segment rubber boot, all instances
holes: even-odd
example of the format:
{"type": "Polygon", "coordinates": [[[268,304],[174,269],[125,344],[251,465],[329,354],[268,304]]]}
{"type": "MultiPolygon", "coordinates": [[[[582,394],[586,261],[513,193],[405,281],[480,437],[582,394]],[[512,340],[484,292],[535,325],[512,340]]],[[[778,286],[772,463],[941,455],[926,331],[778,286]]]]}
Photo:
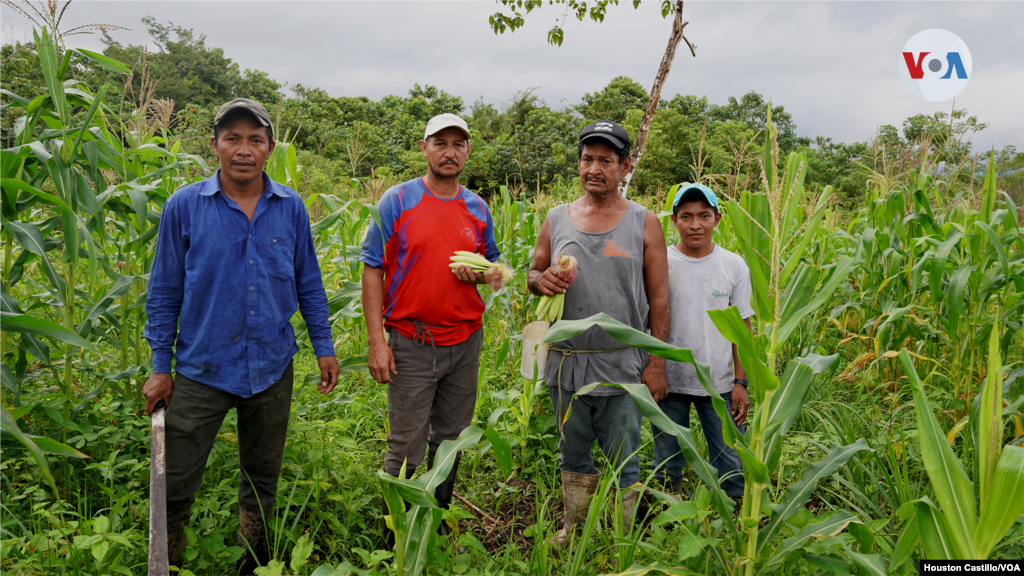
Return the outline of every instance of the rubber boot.
{"type": "Polygon", "coordinates": [[[183,561],[183,553],[187,546],[187,537],[184,530],[185,525],[185,521],[178,521],[173,526],[169,524],[167,529],[168,539],[167,543],[169,564],[181,568],[183,561]]]}
{"type": "Polygon", "coordinates": [[[675,495],[681,495],[683,488],[683,481],[679,479],[679,481],[671,484],[669,488],[669,493],[675,495]]]}
{"type": "Polygon", "coordinates": [[[630,523],[635,522],[634,518],[640,494],[637,490],[633,490],[631,486],[620,490],[622,497],[622,508],[621,535],[625,536],[629,533],[630,523]]]}
{"type": "Polygon", "coordinates": [[[251,512],[239,509],[239,531],[236,546],[243,548],[243,554],[239,562],[239,575],[251,575],[258,566],[265,566],[269,563],[270,557],[265,526],[262,515],[257,512],[251,512]]]}
{"type": "Polygon", "coordinates": [[[563,547],[567,542],[570,532],[576,524],[585,520],[588,514],[591,501],[599,483],[600,477],[600,471],[590,474],[573,473],[562,470],[563,505],[564,511],[562,529],[548,541],[551,546],[563,547]]]}

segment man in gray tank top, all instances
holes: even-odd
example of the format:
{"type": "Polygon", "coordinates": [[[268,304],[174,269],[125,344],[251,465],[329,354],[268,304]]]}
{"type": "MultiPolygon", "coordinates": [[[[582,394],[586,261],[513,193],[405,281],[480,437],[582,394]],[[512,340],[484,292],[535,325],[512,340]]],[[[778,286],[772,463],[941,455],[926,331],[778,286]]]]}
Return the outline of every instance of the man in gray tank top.
{"type": "MultiPolygon", "coordinates": [[[[602,312],[640,331],[649,329],[654,337],[667,341],[670,330],[666,241],[656,214],[622,196],[618,185],[631,168],[629,133],[616,123],[604,119],[584,128],[579,139],[579,173],[586,195],[570,203],[553,207],[540,230],[527,284],[534,295],[565,294],[563,319],[582,319],[602,312]],[[571,255],[578,261],[578,273],[571,287],[551,264],[558,256],[571,255]]],[[[564,507],[563,527],[553,544],[564,545],[573,524],[584,520],[600,477],[591,455],[595,439],[615,469],[623,465],[618,480],[626,523],[633,518],[638,492],[628,489],[639,480],[639,459],[635,453],[640,445],[642,415],[631,398],[618,388],[600,386],[587,396],[575,396],[577,390],[592,382],[645,383],[657,402],[668,393],[663,360],[622,344],[596,326],[575,338],[552,344],[546,367],[546,381],[557,418],[564,507]],[[571,416],[565,418],[571,402],[571,416]]]]}

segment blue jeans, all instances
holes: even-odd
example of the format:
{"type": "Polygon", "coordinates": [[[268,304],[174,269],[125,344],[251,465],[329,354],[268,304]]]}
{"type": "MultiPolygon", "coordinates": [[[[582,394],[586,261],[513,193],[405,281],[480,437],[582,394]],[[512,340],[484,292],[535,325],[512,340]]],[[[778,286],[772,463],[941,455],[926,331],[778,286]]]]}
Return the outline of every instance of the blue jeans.
{"type": "MultiPolygon", "coordinates": [[[[710,463],[718,472],[721,486],[730,497],[739,497],[743,495],[744,485],[741,462],[735,450],[725,444],[722,432],[723,423],[715,411],[710,397],[670,393],[658,404],[664,413],[676,424],[689,428],[691,403],[696,407],[705,437],[707,441],[710,463]]],[[[664,433],[652,424],[656,467],[656,478],[661,482],[666,483],[675,484],[682,480],[682,468],[687,462],[681,452],[676,437],[664,433]]],[[[728,409],[731,414],[731,394],[722,394],[728,409]]]]}
{"type": "Polygon", "coordinates": [[[619,476],[619,488],[627,488],[638,481],[640,472],[639,459],[636,453],[640,445],[642,413],[628,394],[613,396],[578,396],[552,385],[549,389],[553,409],[557,415],[556,426],[560,435],[559,446],[559,464],[562,471],[585,474],[596,474],[592,451],[594,439],[598,441],[600,448],[615,469],[625,461],[619,476]],[[572,410],[567,422],[563,422],[571,401],[572,410]]]}

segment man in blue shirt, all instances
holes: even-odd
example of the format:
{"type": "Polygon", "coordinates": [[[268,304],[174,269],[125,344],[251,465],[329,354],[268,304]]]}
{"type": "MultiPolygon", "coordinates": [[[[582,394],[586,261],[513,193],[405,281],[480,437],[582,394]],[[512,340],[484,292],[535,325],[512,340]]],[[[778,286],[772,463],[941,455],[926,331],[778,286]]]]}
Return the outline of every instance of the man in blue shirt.
{"type": "Polygon", "coordinates": [[[148,288],[146,336],[152,350],[154,373],[142,388],[150,413],[160,399],[166,403],[166,460],[168,547],[172,564],[179,566],[186,543],[184,528],[212,446],[226,413],[233,407],[237,412],[240,476],[238,497],[240,524],[238,545],[245,549],[243,574],[269,560],[264,519],[270,517],[283,455],[293,381],[292,358],[298,350],[290,321],[297,308],[301,310],[321,372],[318,390],[325,395],[334,389],[339,373],[328,320],[328,304],[314,247],[308,214],[302,198],[293,190],[271,181],[262,169],[275,146],[269,114],[261,104],[242,98],[223,104],[215,118],[212,145],[222,167],[210,178],[177,191],[166,202],[159,227],[156,251],[148,288]],[[174,378],[170,374],[172,356],[176,361],[174,378]]]}

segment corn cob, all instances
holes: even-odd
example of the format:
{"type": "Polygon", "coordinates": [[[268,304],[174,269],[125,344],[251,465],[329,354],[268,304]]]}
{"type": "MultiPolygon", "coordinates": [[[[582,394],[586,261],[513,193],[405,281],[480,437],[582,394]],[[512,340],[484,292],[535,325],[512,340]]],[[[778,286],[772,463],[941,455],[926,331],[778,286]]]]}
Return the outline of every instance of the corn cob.
{"type": "Polygon", "coordinates": [[[464,251],[456,251],[454,255],[450,258],[451,263],[449,266],[454,274],[459,267],[467,266],[474,272],[479,273],[483,273],[488,284],[495,291],[501,289],[504,284],[512,280],[514,275],[513,271],[503,264],[489,261],[481,255],[477,253],[464,251]]]}
{"type": "MultiPolygon", "coordinates": [[[[539,319],[554,323],[561,319],[564,312],[564,293],[551,296],[543,296],[539,299],[539,303],[536,312],[539,319]]],[[[559,277],[570,285],[574,282],[578,272],[577,261],[573,256],[567,255],[560,255],[555,262],[556,273],[559,277]]]]}

